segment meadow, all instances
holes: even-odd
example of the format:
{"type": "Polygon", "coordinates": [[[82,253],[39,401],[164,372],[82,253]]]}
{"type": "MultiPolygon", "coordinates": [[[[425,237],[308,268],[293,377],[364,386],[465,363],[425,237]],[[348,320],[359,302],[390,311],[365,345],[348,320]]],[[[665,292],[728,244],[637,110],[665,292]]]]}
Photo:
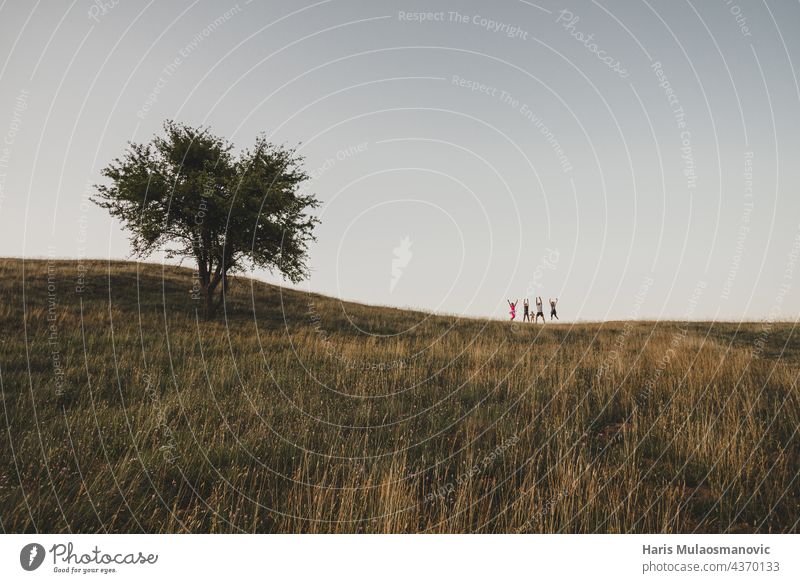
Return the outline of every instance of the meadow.
{"type": "Polygon", "coordinates": [[[2,259],[0,263],[0,388],[2,392],[0,451],[0,527],[3,532],[118,532],[444,533],[797,532],[800,515],[800,400],[797,387],[800,343],[793,323],[625,322],[532,325],[445,316],[355,304],[239,278],[234,280],[223,312],[211,323],[198,316],[199,302],[191,297],[192,270],[153,264],[2,259]]]}

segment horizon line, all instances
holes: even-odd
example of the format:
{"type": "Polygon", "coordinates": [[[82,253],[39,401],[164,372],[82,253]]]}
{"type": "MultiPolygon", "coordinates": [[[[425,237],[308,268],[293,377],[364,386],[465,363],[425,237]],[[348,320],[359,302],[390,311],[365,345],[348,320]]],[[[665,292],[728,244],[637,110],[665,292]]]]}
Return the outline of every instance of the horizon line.
{"type": "MultiPolygon", "coordinates": [[[[433,316],[515,323],[523,323],[522,320],[463,314],[452,312],[438,312],[423,307],[375,304],[356,299],[343,298],[316,291],[298,289],[287,285],[273,283],[252,275],[239,275],[238,276],[272,286],[297,292],[321,296],[342,302],[351,303],[369,307],[392,309],[424,313],[433,316]]],[[[635,319],[612,319],[608,320],[588,319],[578,319],[555,322],[546,322],[552,325],[578,324],[597,324],[621,322],[692,323],[722,323],[739,324],[788,323],[800,323],[800,313],[793,318],[789,316],[785,318],[770,318],[766,316],[756,319],[727,319],[721,318],[689,320],[672,318],[647,317],[635,319]]],[[[176,263],[158,262],[130,259],[90,257],[48,256],[34,255],[32,256],[0,256],[0,260],[41,261],[70,261],[74,262],[87,261],[114,263],[112,262],[158,266],[166,266],[188,270],[193,269],[176,263]]]]}

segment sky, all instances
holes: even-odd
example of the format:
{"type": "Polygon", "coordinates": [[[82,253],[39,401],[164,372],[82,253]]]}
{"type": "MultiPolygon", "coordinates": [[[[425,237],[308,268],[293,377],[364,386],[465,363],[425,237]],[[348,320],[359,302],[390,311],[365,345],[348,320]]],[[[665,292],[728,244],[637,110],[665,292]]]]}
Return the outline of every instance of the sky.
{"type": "MultiPolygon", "coordinates": [[[[244,149],[262,132],[274,143],[298,148],[312,177],[303,189],[319,197],[317,240],[309,252],[310,277],[295,287],[360,302],[479,317],[508,318],[507,299],[559,297],[559,315],[565,321],[643,319],[795,320],[800,310],[800,281],[794,281],[800,249],[800,96],[796,67],[800,62],[800,4],[796,2],[695,1],[589,2],[465,1],[157,2],[43,1],[1,3],[0,12],[0,256],[131,259],[128,236],[106,212],[88,201],[105,165],[124,152],[127,143],[151,141],[167,118],[206,127],[244,149]]],[[[281,284],[279,277],[257,270],[253,276],[281,284]]]]}

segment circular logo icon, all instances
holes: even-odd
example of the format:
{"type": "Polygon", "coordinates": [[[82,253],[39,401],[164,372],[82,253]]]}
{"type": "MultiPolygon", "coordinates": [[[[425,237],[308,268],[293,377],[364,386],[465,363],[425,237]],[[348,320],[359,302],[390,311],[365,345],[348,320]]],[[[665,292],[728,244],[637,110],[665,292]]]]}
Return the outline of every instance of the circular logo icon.
{"type": "Polygon", "coordinates": [[[45,556],[45,550],[43,546],[37,543],[30,543],[23,547],[20,553],[20,563],[23,569],[27,571],[32,571],[40,567],[44,560],[45,556]]]}

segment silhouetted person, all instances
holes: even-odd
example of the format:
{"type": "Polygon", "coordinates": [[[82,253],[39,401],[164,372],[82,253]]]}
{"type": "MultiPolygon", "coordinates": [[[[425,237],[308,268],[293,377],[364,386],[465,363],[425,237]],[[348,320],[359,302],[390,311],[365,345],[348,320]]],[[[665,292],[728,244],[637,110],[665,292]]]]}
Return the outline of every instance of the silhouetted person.
{"type": "Polygon", "coordinates": [[[558,298],[555,299],[555,301],[551,298],[550,297],[549,301],[551,309],[551,314],[550,312],[551,320],[554,318],[557,320],[559,319],[557,315],[556,309],[557,301],[558,303],[558,298]]]}
{"type": "Polygon", "coordinates": [[[527,298],[525,298],[523,303],[524,311],[523,321],[526,322],[530,322],[529,306],[529,302],[527,298]]]}
{"type": "Polygon", "coordinates": [[[535,318],[535,322],[538,323],[538,317],[541,316],[544,323],[545,321],[546,323],[545,315],[544,317],[543,310],[543,304],[541,296],[537,296],[536,300],[536,304],[537,312],[535,318]]]}

